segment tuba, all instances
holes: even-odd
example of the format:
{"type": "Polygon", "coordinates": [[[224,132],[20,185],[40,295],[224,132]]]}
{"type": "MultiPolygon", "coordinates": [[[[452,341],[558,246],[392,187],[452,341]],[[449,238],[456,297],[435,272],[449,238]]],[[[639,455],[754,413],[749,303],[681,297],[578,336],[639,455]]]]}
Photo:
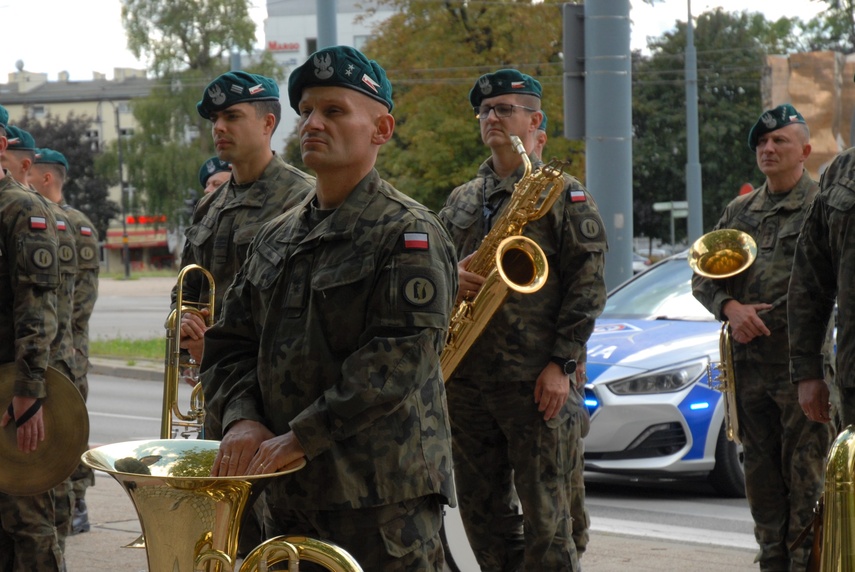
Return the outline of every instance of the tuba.
{"type": "MultiPolygon", "coordinates": [[[[831,447],[827,456],[824,489],[817,506],[815,518],[820,519],[821,525],[818,533],[815,527],[813,533],[821,538],[814,538],[814,552],[819,548],[819,570],[823,572],[843,572],[855,569],[855,554],[852,549],[855,544],[855,426],[850,425],[839,434],[831,447]]],[[[813,554],[808,570],[814,570],[817,555],[813,554]]]]}
{"type": "Polygon", "coordinates": [[[554,159],[532,174],[531,162],[520,139],[510,134],[511,143],[522,158],[525,166],[524,176],[516,183],[509,203],[470,261],[467,270],[485,277],[485,282],[474,299],[461,301],[452,314],[445,347],[441,355],[441,367],[444,379],[448,380],[495,313],[503,303],[511,290],[525,294],[535,293],[545,284],[548,276],[548,266],[545,254],[534,241],[521,235],[524,226],[529,222],[544,217],[563,191],[563,168],[568,164],[554,159]],[[541,195],[548,190],[542,200],[541,195]]]}
{"type": "Polygon", "coordinates": [[[237,561],[238,538],[242,516],[246,508],[268,480],[291,473],[303,467],[306,461],[302,459],[276,473],[234,477],[211,477],[210,472],[219,448],[220,442],[200,439],[166,439],[160,440],[123,442],[94,448],[84,453],[82,460],[89,467],[109,473],[123,487],[135,507],[144,537],[148,569],[152,571],[192,572],[263,572],[276,563],[289,561],[289,570],[298,571],[300,560],[317,563],[334,572],[362,572],[361,568],[345,550],[333,544],[302,537],[277,537],[264,542],[250,552],[241,565],[237,561]]]}
{"type": "MultiPolygon", "coordinates": [[[[689,264],[694,273],[707,278],[722,279],[738,275],[749,267],[756,258],[756,243],[752,237],[744,232],[733,229],[721,229],[705,234],[696,240],[689,252],[689,264]]],[[[735,394],[735,377],[733,363],[733,351],[731,330],[728,322],[723,322],[720,333],[719,342],[720,360],[718,364],[718,374],[714,376],[712,362],[708,367],[708,381],[710,388],[714,387],[722,392],[724,400],[725,431],[727,439],[741,445],[735,394]]]]}
{"type": "Polygon", "coordinates": [[[199,364],[181,352],[180,343],[181,316],[185,313],[192,313],[203,319],[208,327],[214,324],[214,315],[215,281],[211,273],[199,265],[191,264],[181,269],[178,275],[176,305],[167,318],[165,326],[166,333],[165,367],[160,439],[170,439],[177,435],[179,426],[183,428],[181,436],[188,439],[192,434],[203,438],[204,400],[201,383],[196,383],[192,389],[190,409],[183,413],[177,402],[179,383],[182,377],[197,379],[199,364]],[[200,272],[207,279],[209,286],[208,303],[185,300],[183,290],[185,276],[192,272],[200,272]]]}

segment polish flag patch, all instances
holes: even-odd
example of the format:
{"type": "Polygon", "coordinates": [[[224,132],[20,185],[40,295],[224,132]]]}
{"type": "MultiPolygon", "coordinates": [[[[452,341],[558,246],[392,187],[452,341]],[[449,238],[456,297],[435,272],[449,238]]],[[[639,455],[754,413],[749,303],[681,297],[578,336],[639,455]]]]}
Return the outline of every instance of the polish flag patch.
{"type": "Polygon", "coordinates": [[[525,82],[521,81],[512,81],[511,84],[512,89],[521,89],[525,87],[525,82]]]}
{"type": "Polygon", "coordinates": [[[47,229],[47,220],[43,217],[30,217],[30,229],[47,229]]]}
{"type": "Polygon", "coordinates": [[[362,78],[362,82],[367,85],[371,89],[372,89],[374,93],[378,93],[380,85],[370,77],[366,74],[363,74],[362,78]]]}
{"type": "Polygon", "coordinates": [[[67,229],[66,224],[66,222],[62,220],[57,220],[57,230],[61,231],[65,231],[67,229]]]}
{"type": "Polygon", "coordinates": [[[584,202],[587,200],[586,195],[584,191],[580,191],[570,191],[570,198],[572,203],[580,202],[584,202]]]}
{"type": "Polygon", "coordinates": [[[249,92],[251,95],[255,95],[265,90],[264,86],[262,84],[258,84],[249,88],[249,92]]]}
{"type": "Polygon", "coordinates": [[[92,230],[90,227],[86,226],[82,226],[81,228],[80,226],[80,234],[83,236],[91,236],[92,234],[92,230]]]}
{"type": "Polygon", "coordinates": [[[415,232],[411,232],[409,233],[404,233],[404,247],[409,250],[429,250],[429,238],[427,233],[415,232]]]}

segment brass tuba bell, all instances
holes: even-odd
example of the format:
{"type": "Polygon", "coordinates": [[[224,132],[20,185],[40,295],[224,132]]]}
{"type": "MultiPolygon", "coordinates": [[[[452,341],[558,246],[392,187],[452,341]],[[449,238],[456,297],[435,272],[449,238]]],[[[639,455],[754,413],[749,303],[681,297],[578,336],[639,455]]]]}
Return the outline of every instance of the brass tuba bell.
{"type": "Polygon", "coordinates": [[[705,234],[696,240],[689,251],[688,262],[694,273],[707,278],[720,279],[732,277],[742,272],[750,266],[756,258],[757,248],[755,240],[747,233],[734,229],[720,229],[705,234]]]}
{"type": "MultiPolygon", "coordinates": [[[[749,268],[756,258],[757,249],[755,240],[747,233],[734,229],[719,229],[706,234],[695,241],[689,252],[688,262],[694,273],[707,278],[722,279],[737,275],[749,268]]],[[[718,374],[714,376],[712,362],[708,367],[708,384],[721,392],[724,400],[725,434],[729,441],[741,444],[735,394],[736,381],[733,363],[733,344],[729,323],[725,321],[722,325],[719,340],[720,360],[718,364],[718,374]]]]}

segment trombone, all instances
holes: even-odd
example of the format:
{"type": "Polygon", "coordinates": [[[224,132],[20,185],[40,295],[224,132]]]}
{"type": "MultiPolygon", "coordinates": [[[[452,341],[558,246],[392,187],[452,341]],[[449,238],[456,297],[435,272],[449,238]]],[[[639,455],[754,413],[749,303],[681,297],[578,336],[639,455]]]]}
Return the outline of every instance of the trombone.
{"type": "Polygon", "coordinates": [[[170,439],[176,437],[180,426],[182,438],[189,438],[195,434],[198,438],[204,438],[204,397],[201,384],[196,382],[191,394],[189,411],[183,412],[178,403],[178,388],[181,377],[197,378],[199,365],[191,358],[181,352],[180,343],[181,316],[185,313],[197,314],[209,328],[214,322],[215,281],[211,273],[199,265],[191,264],[181,269],[178,275],[177,282],[178,287],[175,307],[169,315],[165,323],[166,333],[165,368],[160,439],[170,439]],[[207,280],[209,285],[208,302],[184,300],[184,278],[192,272],[200,272],[207,280]]]}

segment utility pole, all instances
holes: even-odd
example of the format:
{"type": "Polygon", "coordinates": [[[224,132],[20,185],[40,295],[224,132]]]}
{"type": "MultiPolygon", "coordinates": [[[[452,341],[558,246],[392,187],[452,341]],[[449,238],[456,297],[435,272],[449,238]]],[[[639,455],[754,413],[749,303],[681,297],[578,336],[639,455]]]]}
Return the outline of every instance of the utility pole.
{"type": "Polygon", "coordinates": [[[122,133],[120,125],[120,104],[114,104],[116,121],[118,160],[119,178],[121,197],[121,205],[122,227],[123,231],[122,240],[123,259],[124,263],[124,275],[125,279],[130,279],[130,265],[129,242],[127,227],[127,193],[126,184],[124,178],[123,162],[122,143],[122,133]]]}
{"type": "Polygon", "coordinates": [[[316,15],[318,32],[317,41],[317,50],[338,45],[337,36],[337,24],[336,20],[337,12],[337,5],[336,0],[316,0],[316,15]]]}
{"type": "Polygon", "coordinates": [[[686,196],[688,204],[688,244],[693,244],[695,240],[703,234],[703,213],[701,167],[699,159],[698,103],[697,59],[693,36],[693,23],[691,7],[691,0],[687,0],[688,11],[685,59],[687,132],[686,196]]]}

